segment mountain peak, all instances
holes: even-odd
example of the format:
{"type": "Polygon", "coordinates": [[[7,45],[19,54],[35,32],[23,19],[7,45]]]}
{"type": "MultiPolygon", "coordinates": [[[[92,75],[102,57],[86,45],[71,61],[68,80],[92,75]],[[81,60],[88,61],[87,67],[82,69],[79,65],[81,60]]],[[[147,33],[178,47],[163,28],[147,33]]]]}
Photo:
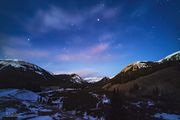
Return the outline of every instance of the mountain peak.
{"type": "Polygon", "coordinates": [[[144,68],[148,67],[147,62],[145,61],[138,61],[132,64],[136,66],[140,69],[140,68],[144,68]]]}
{"type": "Polygon", "coordinates": [[[10,67],[16,69],[20,69],[24,71],[29,70],[29,71],[33,71],[39,73],[43,73],[41,72],[46,71],[44,70],[40,67],[38,66],[24,61],[16,59],[6,59],[4,60],[0,60],[0,70],[8,69],[10,67]]]}
{"type": "Polygon", "coordinates": [[[34,64],[20,60],[14,59],[8,59],[2,60],[1,58],[0,63],[0,80],[1,84],[0,87],[2,88],[6,88],[10,87],[15,88],[22,88],[33,89],[32,85],[33,86],[37,86],[34,88],[40,89],[41,86],[44,85],[48,84],[48,81],[53,80],[54,78],[53,74],[52,74],[40,67],[34,64]]]}
{"type": "Polygon", "coordinates": [[[138,61],[136,62],[135,62],[131,64],[130,64],[121,71],[121,72],[125,73],[129,71],[135,71],[139,69],[151,67],[153,65],[151,64],[155,62],[147,61],[138,61]]]}
{"type": "Polygon", "coordinates": [[[74,83],[77,83],[82,84],[83,83],[83,79],[77,74],[73,73],[72,75],[71,73],[72,80],[70,80],[74,83]]]}

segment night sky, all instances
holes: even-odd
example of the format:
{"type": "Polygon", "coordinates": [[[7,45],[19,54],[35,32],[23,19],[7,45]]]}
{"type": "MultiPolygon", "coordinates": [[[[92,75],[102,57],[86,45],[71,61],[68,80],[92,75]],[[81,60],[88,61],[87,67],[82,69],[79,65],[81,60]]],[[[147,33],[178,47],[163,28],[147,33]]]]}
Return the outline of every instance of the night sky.
{"type": "Polygon", "coordinates": [[[0,59],[21,59],[38,65],[51,72],[58,73],[78,73],[83,77],[106,76],[112,77],[119,72],[122,68],[133,62],[137,61],[158,60],[180,49],[180,0],[0,0],[0,59]]]}

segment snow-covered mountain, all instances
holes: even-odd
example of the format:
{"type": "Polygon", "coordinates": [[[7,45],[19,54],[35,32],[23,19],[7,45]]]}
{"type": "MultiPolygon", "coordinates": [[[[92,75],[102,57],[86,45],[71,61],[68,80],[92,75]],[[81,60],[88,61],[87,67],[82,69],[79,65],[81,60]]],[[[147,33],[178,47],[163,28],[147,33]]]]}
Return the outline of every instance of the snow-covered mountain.
{"type": "MultiPolygon", "coordinates": [[[[169,70],[169,75],[167,74],[168,76],[172,76],[171,78],[172,80],[174,75],[175,77],[173,70],[172,71],[171,67],[178,67],[180,63],[180,51],[178,51],[174,53],[169,55],[166,57],[158,61],[139,61],[131,64],[126,67],[119,73],[108,82],[103,88],[111,88],[114,84],[114,86],[118,84],[122,84],[130,82],[134,82],[133,81],[138,79],[143,78],[146,76],[150,75],[154,73],[158,73],[157,78],[153,78],[159,80],[164,78],[165,77],[160,74],[165,74],[160,72],[161,71],[163,71],[165,69],[169,70]]],[[[150,78],[152,77],[147,77],[150,78]]]]}
{"type": "Polygon", "coordinates": [[[37,101],[40,96],[33,92],[28,90],[13,89],[0,89],[0,96],[1,100],[3,97],[16,99],[26,101],[35,101],[33,102],[37,101]]]}
{"type": "MultiPolygon", "coordinates": [[[[153,73],[160,71],[164,69],[170,69],[170,67],[177,66],[179,66],[180,60],[180,51],[178,51],[174,53],[169,55],[166,57],[158,61],[140,61],[130,64],[121,71],[121,72],[111,79],[109,83],[107,83],[106,88],[110,86],[112,86],[112,84],[121,84],[129,82],[145,76],[147,76],[153,73]]],[[[158,79],[163,78],[163,76],[162,76],[158,79]]],[[[169,76],[171,76],[170,74],[169,76]]]]}
{"type": "Polygon", "coordinates": [[[44,75],[46,73],[51,74],[53,73],[50,73],[38,66],[27,62],[15,59],[13,60],[8,59],[6,60],[0,60],[0,71],[5,71],[3,70],[11,69],[25,71],[31,71],[36,73],[40,75],[44,75]]]}
{"type": "Polygon", "coordinates": [[[55,75],[58,80],[59,78],[59,81],[62,81],[76,84],[83,84],[84,81],[79,75],[75,74],[58,74],[60,75],[55,75]]]}
{"type": "Polygon", "coordinates": [[[72,74],[70,75],[72,79],[71,78],[71,82],[76,83],[83,84],[84,80],[78,75],[76,74],[72,74]]]}
{"type": "Polygon", "coordinates": [[[172,61],[180,61],[180,51],[178,51],[174,53],[169,55],[164,58],[160,60],[159,61],[159,62],[172,61]]]}
{"type": "Polygon", "coordinates": [[[122,73],[124,73],[132,71],[136,71],[142,69],[150,68],[151,67],[155,64],[157,64],[157,62],[147,61],[138,61],[136,62],[131,64],[124,68],[121,72],[122,73]]]}
{"type": "Polygon", "coordinates": [[[131,80],[132,80],[140,76],[148,74],[153,71],[155,67],[159,65],[159,63],[158,62],[146,61],[140,61],[130,64],[121,71],[121,72],[111,79],[114,82],[119,81],[123,83],[128,81],[131,80]]]}
{"type": "Polygon", "coordinates": [[[157,61],[138,61],[131,64],[130,64],[121,71],[121,73],[125,73],[131,71],[136,71],[141,69],[145,69],[153,67],[155,65],[162,64],[162,62],[166,62],[170,61],[168,62],[179,61],[180,59],[180,51],[178,51],[174,53],[169,55],[166,57],[156,62],[157,61]]]}
{"type": "Polygon", "coordinates": [[[94,83],[99,81],[104,77],[87,77],[83,79],[89,83],[94,83]]]}
{"type": "Polygon", "coordinates": [[[49,83],[49,81],[53,80],[54,78],[53,74],[50,73],[42,68],[38,66],[24,61],[18,60],[0,60],[0,79],[1,85],[0,83],[0,88],[36,88],[40,88],[41,85],[45,85],[49,83]]]}
{"type": "Polygon", "coordinates": [[[0,88],[19,88],[34,89],[46,86],[50,86],[69,87],[75,87],[78,83],[78,85],[82,85],[87,82],[84,81],[79,75],[75,74],[67,74],[55,75],[49,72],[38,66],[24,61],[18,60],[11,60],[7,59],[9,60],[0,60],[0,79],[1,85],[0,83],[0,88]]]}

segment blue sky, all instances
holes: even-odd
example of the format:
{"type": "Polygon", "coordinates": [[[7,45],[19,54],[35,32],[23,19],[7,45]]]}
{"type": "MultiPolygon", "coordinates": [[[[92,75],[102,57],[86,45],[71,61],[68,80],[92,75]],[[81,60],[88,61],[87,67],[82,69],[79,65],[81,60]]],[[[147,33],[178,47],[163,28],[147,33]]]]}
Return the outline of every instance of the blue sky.
{"type": "Polygon", "coordinates": [[[159,60],[167,55],[179,50],[180,46],[180,0],[15,0],[0,0],[0,59],[20,59],[34,63],[54,73],[79,73],[82,77],[103,76],[113,76],[119,72],[122,68],[135,61],[159,60]]]}

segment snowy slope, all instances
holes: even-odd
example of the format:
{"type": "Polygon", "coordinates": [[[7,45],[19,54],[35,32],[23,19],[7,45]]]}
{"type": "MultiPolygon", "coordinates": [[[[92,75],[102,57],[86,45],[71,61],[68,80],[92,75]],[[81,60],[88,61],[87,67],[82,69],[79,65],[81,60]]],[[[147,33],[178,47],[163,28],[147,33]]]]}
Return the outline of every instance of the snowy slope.
{"type": "Polygon", "coordinates": [[[138,61],[136,62],[131,64],[124,68],[121,72],[124,73],[132,71],[136,71],[140,69],[150,68],[151,67],[155,64],[157,64],[157,62],[147,61],[138,61]]]}
{"type": "Polygon", "coordinates": [[[173,53],[158,61],[158,62],[171,61],[179,61],[180,59],[180,51],[176,51],[178,52],[173,53]]]}
{"type": "Polygon", "coordinates": [[[129,65],[121,71],[124,72],[124,73],[128,71],[135,71],[139,69],[145,68],[149,68],[153,66],[155,64],[161,64],[162,62],[169,61],[179,61],[180,59],[180,51],[178,51],[174,53],[169,55],[162,59],[157,62],[155,60],[154,62],[150,61],[138,61],[129,65]]]}
{"type": "Polygon", "coordinates": [[[180,59],[180,51],[178,51],[174,53],[169,55],[162,59],[156,62],[157,61],[151,62],[153,61],[138,61],[129,65],[121,71],[123,72],[124,73],[125,73],[129,71],[135,71],[139,69],[149,68],[153,66],[155,64],[161,64],[162,62],[169,61],[179,61],[180,59]]]}
{"type": "Polygon", "coordinates": [[[40,96],[33,92],[28,90],[24,90],[14,89],[0,89],[0,98],[5,97],[9,97],[21,100],[33,101],[37,101],[40,96]]]}
{"type": "Polygon", "coordinates": [[[157,113],[153,116],[156,118],[167,120],[179,120],[180,119],[180,115],[175,114],[163,113],[157,113]]]}
{"type": "Polygon", "coordinates": [[[138,69],[143,68],[151,67],[147,64],[147,62],[138,61],[132,64],[135,66],[137,66],[138,69]]]}
{"type": "Polygon", "coordinates": [[[0,60],[0,71],[2,71],[6,69],[13,68],[18,70],[27,71],[33,71],[38,74],[43,75],[45,71],[46,72],[50,74],[49,72],[48,72],[36,65],[26,62],[15,59],[14,60],[12,59],[13,60],[8,59],[6,60],[0,60]]]}
{"type": "Polygon", "coordinates": [[[55,75],[58,80],[62,82],[66,82],[68,84],[73,84],[71,83],[76,84],[83,84],[85,82],[79,75],[75,74],[58,74],[60,75],[55,75]]]}
{"type": "Polygon", "coordinates": [[[0,88],[18,88],[22,89],[24,88],[32,90],[40,90],[41,85],[42,86],[49,85],[55,83],[50,81],[54,80],[54,75],[49,72],[36,65],[23,61],[15,59],[16,60],[11,60],[7,59],[9,60],[0,60],[0,88]]]}
{"type": "Polygon", "coordinates": [[[71,78],[71,82],[76,83],[82,84],[83,82],[83,80],[79,75],[75,74],[71,74],[72,80],[71,78]]]}

